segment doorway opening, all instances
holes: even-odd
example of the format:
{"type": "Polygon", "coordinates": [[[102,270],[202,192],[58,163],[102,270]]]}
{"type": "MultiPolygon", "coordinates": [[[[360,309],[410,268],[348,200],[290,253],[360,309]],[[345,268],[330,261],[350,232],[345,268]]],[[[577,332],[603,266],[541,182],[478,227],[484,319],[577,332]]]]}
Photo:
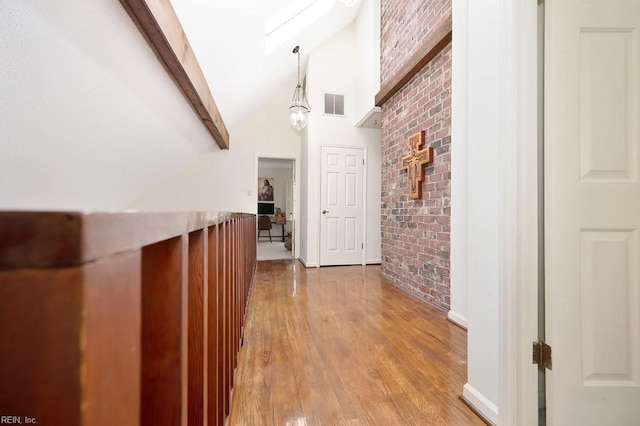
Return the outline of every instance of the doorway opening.
{"type": "Polygon", "coordinates": [[[257,260],[275,260],[295,258],[295,221],[296,215],[295,208],[296,204],[295,195],[295,159],[258,157],[256,192],[256,210],[258,217],[257,260]]]}

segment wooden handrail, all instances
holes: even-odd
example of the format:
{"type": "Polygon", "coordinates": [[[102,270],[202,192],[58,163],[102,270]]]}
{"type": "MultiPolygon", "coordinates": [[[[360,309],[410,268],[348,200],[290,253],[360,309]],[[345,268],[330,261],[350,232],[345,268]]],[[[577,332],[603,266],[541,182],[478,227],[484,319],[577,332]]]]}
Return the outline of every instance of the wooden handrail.
{"type": "Polygon", "coordinates": [[[90,425],[160,425],[223,424],[227,415],[248,297],[256,265],[256,220],[254,215],[208,212],[164,213],[0,212],[0,348],[0,414],[18,416],[25,425],[27,418],[42,424],[90,425]]]}

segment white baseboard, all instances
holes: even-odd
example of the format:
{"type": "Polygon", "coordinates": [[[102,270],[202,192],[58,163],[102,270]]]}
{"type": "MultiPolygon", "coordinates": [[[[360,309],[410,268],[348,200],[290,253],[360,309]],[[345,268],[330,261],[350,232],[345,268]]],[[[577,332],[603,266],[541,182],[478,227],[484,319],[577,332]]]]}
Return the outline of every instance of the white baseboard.
{"type": "Polygon", "coordinates": [[[472,386],[466,383],[463,388],[463,394],[462,398],[482,416],[493,425],[497,425],[499,419],[498,412],[498,408],[472,386]]]}
{"type": "Polygon", "coordinates": [[[366,265],[381,264],[381,259],[367,259],[365,263],[366,265]]]}
{"type": "Polygon", "coordinates": [[[318,266],[316,263],[311,262],[307,262],[303,257],[299,257],[298,260],[307,268],[319,267],[318,266]]]}
{"type": "Polygon", "coordinates": [[[466,317],[459,314],[455,312],[450,310],[448,313],[447,317],[450,321],[463,328],[467,331],[467,325],[468,321],[466,317]]]}

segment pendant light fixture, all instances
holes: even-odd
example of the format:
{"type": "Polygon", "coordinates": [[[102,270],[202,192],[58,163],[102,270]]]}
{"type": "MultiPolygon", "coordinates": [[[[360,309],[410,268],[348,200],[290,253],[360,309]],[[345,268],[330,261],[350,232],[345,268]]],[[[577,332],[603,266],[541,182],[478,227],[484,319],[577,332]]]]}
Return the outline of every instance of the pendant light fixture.
{"type": "Polygon", "coordinates": [[[289,108],[290,116],[290,125],[298,131],[306,127],[308,120],[308,115],[310,111],[310,106],[307,99],[306,93],[305,93],[300,81],[300,57],[299,46],[297,46],[293,49],[293,53],[298,55],[298,65],[297,84],[293,94],[292,103],[289,108]]]}

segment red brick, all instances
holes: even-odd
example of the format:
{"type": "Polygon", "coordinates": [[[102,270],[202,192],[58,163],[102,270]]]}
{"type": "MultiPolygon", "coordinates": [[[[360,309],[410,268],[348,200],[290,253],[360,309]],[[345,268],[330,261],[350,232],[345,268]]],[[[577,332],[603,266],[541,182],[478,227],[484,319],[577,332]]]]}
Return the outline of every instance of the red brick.
{"type": "MultiPolygon", "coordinates": [[[[428,64],[382,107],[382,272],[391,283],[442,309],[449,309],[450,195],[450,177],[451,69],[451,46],[449,45],[428,64]],[[433,146],[435,153],[433,164],[426,166],[422,200],[409,200],[406,172],[401,169],[401,158],[408,153],[407,136],[425,129],[427,146],[433,146]]],[[[381,0],[381,79],[382,85],[400,68],[442,18],[451,14],[451,0],[381,0]]]]}

